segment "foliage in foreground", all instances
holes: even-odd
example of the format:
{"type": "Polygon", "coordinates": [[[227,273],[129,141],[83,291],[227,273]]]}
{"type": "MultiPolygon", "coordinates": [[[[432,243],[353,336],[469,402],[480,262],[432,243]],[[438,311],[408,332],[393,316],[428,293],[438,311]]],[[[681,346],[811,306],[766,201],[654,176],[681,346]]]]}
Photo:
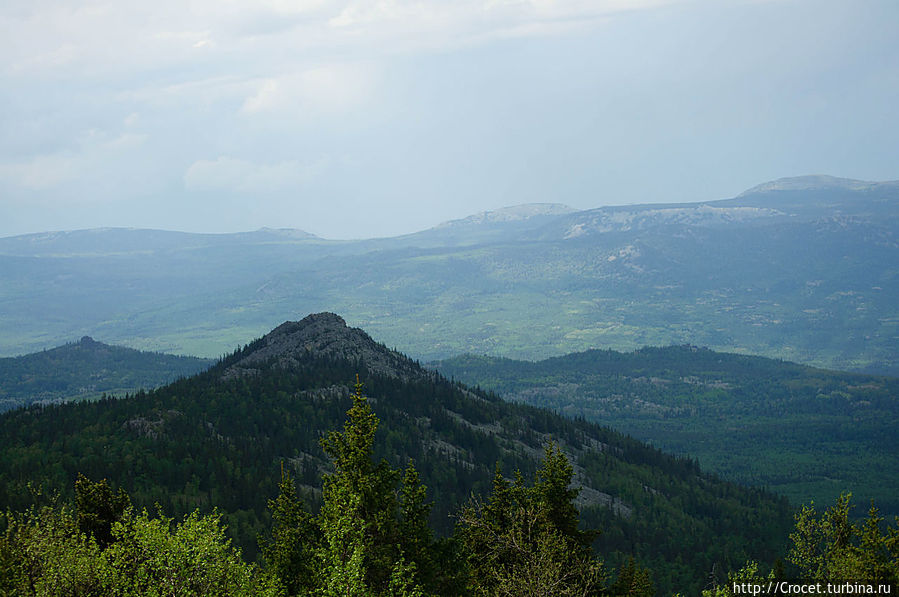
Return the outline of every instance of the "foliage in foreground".
{"type": "Polygon", "coordinates": [[[152,519],[146,511],[136,512],[132,507],[124,511],[119,520],[111,521],[111,542],[105,549],[94,534],[83,532],[78,523],[79,516],[66,505],[51,504],[32,508],[21,514],[7,514],[5,535],[0,540],[0,595],[35,596],[76,595],[83,596],[160,597],[174,595],[237,596],[272,596],[281,594],[277,581],[254,565],[243,562],[239,551],[231,547],[217,513],[204,516],[194,513],[177,522],[161,515],[152,519]]]}
{"type": "MultiPolygon", "coordinates": [[[[803,507],[796,515],[796,526],[790,537],[792,544],[787,560],[794,568],[789,576],[809,583],[814,582],[838,584],[848,582],[899,587],[899,516],[894,527],[882,527],[883,520],[873,502],[864,523],[855,523],[850,516],[850,494],[840,496],[835,505],[819,514],[813,505],[803,507]]],[[[785,578],[783,568],[777,565],[766,575],[761,572],[758,562],[748,562],[742,569],[729,575],[728,583],[703,592],[704,597],[732,597],[734,583],[756,583],[763,586],[785,578]]]]}
{"type": "Polygon", "coordinates": [[[532,487],[526,487],[520,473],[511,484],[497,470],[491,497],[485,504],[474,502],[462,510],[459,531],[475,581],[475,593],[481,595],[593,595],[601,592],[609,577],[602,562],[595,559],[590,546],[597,533],[578,530],[578,513],[572,502],[579,491],[569,488],[572,475],[572,467],[562,452],[550,445],[546,448],[544,461],[532,487]]]}

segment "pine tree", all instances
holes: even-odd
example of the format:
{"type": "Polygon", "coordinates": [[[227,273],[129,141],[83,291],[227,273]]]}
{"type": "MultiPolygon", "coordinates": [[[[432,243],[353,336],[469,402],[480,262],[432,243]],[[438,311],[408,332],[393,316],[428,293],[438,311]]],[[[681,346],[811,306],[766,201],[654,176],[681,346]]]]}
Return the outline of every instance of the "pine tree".
{"type": "Polygon", "coordinates": [[[408,473],[410,484],[404,504],[410,519],[402,522],[396,490],[400,475],[384,461],[375,466],[372,461],[372,447],[378,420],[365,396],[358,376],[343,432],[333,431],[322,442],[323,449],[334,461],[335,471],[323,478],[323,505],[318,519],[323,539],[320,555],[322,566],[320,594],[361,596],[382,593],[402,585],[406,594],[413,595],[415,591],[414,563],[404,555],[402,527],[416,528],[421,535],[419,516],[424,510],[423,495],[417,487],[417,474],[408,473]]]}
{"type": "Polygon", "coordinates": [[[850,517],[850,507],[851,494],[840,495],[835,505],[825,511],[819,516],[813,506],[804,506],[797,515],[796,528],[790,535],[793,545],[788,559],[799,568],[802,578],[820,581],[843,581],[848,580],[899,583],[899,529],[890,527],[884,536],[880,527],[882,520],[873,504],[863,527],[853,523],[850,517]]]}
{"type": "Polygon", "coordinates": [[[297,496],[295,486],[290,474],[282,472],[282,478],[277,499],[268,501],[272,516],[271,538],[260,541],[260,548],[264,559],[268,567],[281,581],[289,595],[303,595],[315,587],[318,567],[316,551],[319,547],[321,533],[313,518],[305,509],[297,496]]]}
{"type": "Polygon", "coordinates": [[[98,482],[93,482],[83,475],[79,473],[74,486],[75,490],[75,505],[77,513],[77,523],[80,531],[96,540],[101,549],[105,549],[113,541],[112,528],[114,523],[121,520],[125,512],[131,505],[130,497],[121,488],[114,493],[105,479],[98,482]]]}
{"type": "Polygon", "coordinates": [[[619,570],[618,577],[609,590],[610,595],[614,597],[652,597],[655,593],[655,589],[650,577],[648,570],[638,565],[635,561],[633,557],[629,557],[627,563],[619,570]]]}
{"type": "Polygon", "coordinates": [[[425,488],[419,481],[419,475],[411,461],[405,471],[401,489],[400,514],[400,534],[402,538],[404,556],[416,565],[419,577],[426,584],[433,584],[438,574],[437,565],[434,559],[433,549],[434,545],[433,532],[427,523],[431,507],[426,501],[426,493],[425,488]]]}
{"type": "Polygon", "coordinates": [[[545,448],[543,461],[536,474],[534,492],[541,507],[540,510],[546,518],[546,522],[565,536],[575,541],[584,550],[589,551],[593,542],[600,534],[599,530],[587,531],[578,530],[579,513],[574,503],[580,490],[572,486],[573,468],[562,450],[551,441],[545,448]]]}
{"type": "Polygon", "coordinates": [[[574,503],[578,490],[570,488],[573,470],[562,452],[550,444],[532,487],[527,487],[518,471],[512,483],[503,478],[498,467],[494,479],[493,492],[485,505],[473,500],[460,514],[459,533],[467,551],[473,592],[478,595],[541,596],[595,595],[600,593],[607,579],[603,563],[593,557],[588,543],[595,533],[577,530],[578,516],[574,503]]]}

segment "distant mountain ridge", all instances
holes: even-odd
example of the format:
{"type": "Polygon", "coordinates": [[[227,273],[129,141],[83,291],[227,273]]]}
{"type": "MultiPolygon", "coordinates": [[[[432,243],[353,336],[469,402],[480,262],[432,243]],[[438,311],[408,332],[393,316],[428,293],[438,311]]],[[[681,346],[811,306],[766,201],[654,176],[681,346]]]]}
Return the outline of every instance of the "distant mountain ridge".
{"type": "Polygon", "coordinates": [[[196,233],[134,228],[98,228],[80,230],[47,232],[0,238],[0,255],[47,256],[108,255],[177,250],[193,250],[237,244],[251,245],[256,244],[288,244],[305,241],[322,240],[302,230],[262,228],[251,232],[227,233],[196,233]]]}
{"type": "Polygon", "coordinates": [[[98,398],[103,394],[122,395],[143,389],[148,390],[171,382],[179,377],[192,375],[210,366],[213,360],[152,353],[101,343],[86,335],[79,341],[37,353],[13,358],[0,358],[0,412],[36,403],[49,403],[98,398]]]}
{"type": "Polygon", "coordinates": [[[894,432],[899,422],[899,378],[840,373],[760,357],[716,352],[693,346],[645,348],[629,353],[605,350],[592,350],[534,362],[466,355],[432,364],[442,375],[500,394],[504,398],[604,424],[671,452],[696,457],[703,467],[734,481],[768,488],[790,497],[795,504],[833,502],[841,493],[850,492],[864,503],[873,499],[887,518],[899,514],[899,480],[893,475],[874,475],[873,470],[899,470],[899,439],[894,432]]]}
{"type": "Polygon", "coordinates": [[[594,348],[634,349],[646,345],[692,344],[846,370],[899,374],[899,182],[872,183],[816,176],[772,181],[730,199],[693,203],[616,206],[571,212],[549,203],[494,211],[402,237],[356,241],[333,241],[265,230],[242,235],[163,235],[165,242],[147,240],[148,231],[82,232],[40,244],[26,237],[0,238],[0,326],[0,355],[41,349],[80,335],[93,335],[131,346],[184,354],[219,356],[247,338],[258,336],[284,320],[310,312],[335,311],[394,345],[402,345],[417,358],[429,360],[468,352],[534,360],[594,348]]]}
{"type": "Polygon", "coordinates": [[[847,190],[869,190],[877,188],[899,186],[899,180],[879,182],[875,182],[843,178],[826,175],[805,175],[807,176],[786,177],[760,184],[745,191],[738,196],[739,197],[766,192],[783,191],[832,190],[836,189],[847,190]]]}
{"type": "MultiPolygon", "coordinates": [[[[673,204],[661,202],[638,204],[613,205],[581,210],[560,203],[533,203],[516,205],[480,212],[464,218],[442,222],[431,228],[396,238],[423,237],[428,233],[448,228],[490,224],[523,222],[531,220],[541,223],[562,216],[603,212],[636,213],[650,211],[661,213],[684,212],[694,207],[714,214],[719,210],[728,210],[727,204],[740,203],[753,196],[782,193],[815,191],[838,192],[894,192],[899,190],[899,180],[876,182],[822,175],[806,175],[778,179],[759,184],[730,199],[708,200],[673,204]]],[[[245,243],[272,242],[318,241],[340,243],[361,243],[390,240],[386,238],[352,241],[324,239],[300,229],[264,227],[254,231],[230,233],[202,233],[121,227],[106,227],[87,229],[46,232],[0,237],[0,255],[39,254],[44,246],[53,246],[66,253],[71,252],[74,245],[100,239],[105,243],[109,242],[103,235],[114,234],[123,240],[136,235],[144,244],[143,249],[174,248],[184,241],[204,245],[225,245],[236,241],[245,243]]],[[[783,215],[787,213],[772,209],[760,212],[769,215],[783,215]]],[[[103,243],[102,248],[108,249],[109,245],[103,243]]]]}
{"type": "Polygon", "coordinates": [[[441,223],[435,228],[442,228],[455,226],[490,223],[522,221],[568,214],[577,211],[567,205],[552,203],[533,203],[506,207],[494,210],[480,212],[462,219],[453,220],[441,223]]]}

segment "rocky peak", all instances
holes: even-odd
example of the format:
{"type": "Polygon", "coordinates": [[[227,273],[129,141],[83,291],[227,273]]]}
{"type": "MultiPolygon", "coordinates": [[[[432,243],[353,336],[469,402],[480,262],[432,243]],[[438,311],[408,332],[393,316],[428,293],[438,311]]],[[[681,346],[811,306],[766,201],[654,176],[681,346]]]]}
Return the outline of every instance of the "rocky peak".
{"type": "Polygon", "coordinates": [[[104,347],[104,344],[95,340],[90,336],[85,335],[79,341],[77,345],[84,349],[96,350],[104,347]]]}
{"type": "Polygon", "coordinates": [[[361,329],[349,327],[343,318],[333,313],[319,313],[309,315],[299,321],[286,321],[252,344],[253,350],[226,370],[226,376],[255,373],[261,364],[276,361],[280,367],[289,367],[311,353],[320,357],[355,360],[359,359],[363,361],[367,370],[377,374],[406,379],[422,376],[426,377],[431,375],[405,356],[376,342],[361,329]]]}

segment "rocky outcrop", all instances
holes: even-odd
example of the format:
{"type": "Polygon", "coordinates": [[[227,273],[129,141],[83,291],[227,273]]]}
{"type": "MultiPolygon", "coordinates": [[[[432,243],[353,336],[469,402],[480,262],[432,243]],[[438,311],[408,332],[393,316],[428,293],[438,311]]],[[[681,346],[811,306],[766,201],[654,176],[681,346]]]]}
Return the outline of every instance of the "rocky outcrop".
{"type": "Polygon", "coordinates": [[[229,367],[225,373],[226,377],[256,372],[261,365],[275,363],[279,366],[288,368],[302,359],[312,355],[320,357],[361,361],[366,369],[375,374],[404,379],[431,378],[435,374],[423,369],[407,357],[376,342],[361,329],[349,327],[343,318],[333,313],[311,314],[300,321],[290,321],[283,323],[252,345],[251,352],[229,367]]]}

